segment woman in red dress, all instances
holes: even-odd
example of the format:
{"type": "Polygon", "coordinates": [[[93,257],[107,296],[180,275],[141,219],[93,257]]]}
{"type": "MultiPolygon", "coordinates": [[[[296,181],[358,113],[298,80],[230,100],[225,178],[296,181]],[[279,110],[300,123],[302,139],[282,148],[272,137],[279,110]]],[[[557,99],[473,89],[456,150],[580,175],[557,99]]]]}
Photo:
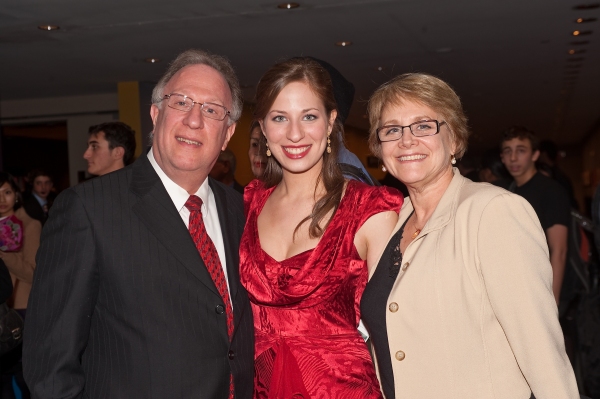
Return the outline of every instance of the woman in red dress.
{"type": "Polygon", "coordinates": [[[402,203],[402,196],[394,189],[368,186],[362,183],[344,180],[336,159],[343,126],[336,119],[337,113],[331,80],[327,72],[314,60],[307,58],[294,58],[273,66],[258,83],[255,116],[262,128],[268,162],[262,181],[254,180],[245,190],[247,222],[240,249],[241,279],[251,299],[256,335],[255,398],[283,399],[296,398],[382,398],[369,352],[357,329],[360,317],[358,304],[368,278],[368,267],[374,266],[383,249],[380,238],[391,232],[402,203]]]}

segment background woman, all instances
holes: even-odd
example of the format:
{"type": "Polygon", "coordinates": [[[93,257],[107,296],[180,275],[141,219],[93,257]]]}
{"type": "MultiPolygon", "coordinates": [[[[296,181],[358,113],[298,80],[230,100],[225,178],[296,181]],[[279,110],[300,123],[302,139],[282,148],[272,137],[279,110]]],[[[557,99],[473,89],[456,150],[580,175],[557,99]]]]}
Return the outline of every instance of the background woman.
{"type": "MultiPolygon", "coordinates": [[[[22,199],[20,191],[11,176],[5,172],[0,172],[0,220],[14,215],[23,223],[23,238],[21,250],[14,252],[0,252],[0,257],[10,272],[13,286],[13,294],[9,303],[24,319],[25,315],[35,267],[35,256],[39,245],[41,230],[41,223],[33,219],[27,214],[22,206],[22,199]]],[[[28,392],[25,385],[20,367],[21,348],[17,348],[3,358],[2,371],[9,374],[3,374],[3,389],[10,389],[10,379],[13,372],[24,396],[28,397],[28,392]]]]}
{"type": "Polygon", "coordinates": [[[381,234],[389,234],[396,222],[402,199],[394,189],[371,187],[355,181],[346,182],[337,163],[337,154],[342,126],[336,119],[336,105],[329,75],[316,61],[306,58],[295,58],[273,66],[261,79],[257,88],[256,117],[260,122],[266,141],[268,163],[261,182],[256,180],[250,183],[245,194],[247,221],[240,248],[240,270],[242,283],[249,292],[255,321],[256,344],[255,377],[255,398],[382,398],[369,353],[357,329],[359,318],[358,303],[368,276],[367,265],[373,265],[385,244],[376,238],[381,234]]]}
{"type": "Polygon", "coordinates": [[[250,145],[248,153],[252,172],[255,178],[260,179],[263,174],[266,167],[267,162],[267,158],[265,153],[265,149],[261,148],[261,143],[263,135],[261,129],[259,122],[255,120],[251,123],[250,132],[250,145]]]}
{"type": "Polygon", "coordinates": [[[404,204],[396,227],[363,296],[361,307],[363,318],[373,340],[382,387],[386,398],[426,398],[528,399],[532,394],[541,399],[578,397],[574,374],[566,354],[552,291],[552,272],[544,235],[533,209],[524,199],[492,185],[475,183],[463,177],[452,165],[466,151],[468,128],[459,98],[447,84],[432,76],[421,74],[404,74],[379,87],[369,102],[371,150],[381,158],[388,171],[408,187],[409,199],[404,204]]]}

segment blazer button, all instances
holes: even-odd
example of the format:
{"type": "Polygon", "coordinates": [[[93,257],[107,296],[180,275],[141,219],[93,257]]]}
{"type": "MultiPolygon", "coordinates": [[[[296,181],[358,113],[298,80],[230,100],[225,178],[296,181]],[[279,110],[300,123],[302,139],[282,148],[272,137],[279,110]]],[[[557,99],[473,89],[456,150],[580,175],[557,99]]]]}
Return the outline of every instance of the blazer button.
{"type": "Polygon", "coordinates": [[[406,262],[402,267],[402,271],[407,271],[405,270],[409,267],[410,263],[411,262],[406,262]]]}
{"type": "Polygon", "coordinates": [[[216,306],[215,310],[218,315],[219,313],[219,315],[224,313],[225,309],[223,305],[220,304],[216,306]]]}
{"type": "Polygon", "coordinates": [[[395,302],[393,302],[389,304],[389,310],[394,313],[398,311],[399,307],[397,303],[395,302]]]}
{"type": "Polygon", "coordinates": [[[230,350],[229,349],[228,356],[229,360],[233,360],[235,356],[235,355],[234,351],[230,350]]]}
{"type": "Polygon", "coordinates": [[[405,359],[405,353],[402,351],[397,351],[395,354],[395,358],[399,361],[401,361],[405,359]]]}

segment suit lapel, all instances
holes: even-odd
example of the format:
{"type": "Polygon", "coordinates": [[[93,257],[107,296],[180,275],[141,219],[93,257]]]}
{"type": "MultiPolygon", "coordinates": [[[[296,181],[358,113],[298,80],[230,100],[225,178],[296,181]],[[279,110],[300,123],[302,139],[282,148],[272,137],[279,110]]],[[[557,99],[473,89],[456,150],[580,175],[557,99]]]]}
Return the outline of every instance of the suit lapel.
{"type": "Polygon", "coordinates": [[[212,279],[205,266],[187,229],[162,183],[146,156],[142,155],[134,164],[131,185],[131,189],[139,198],[137,202],[132,205],[132,210],[147,227],[150,232],[199,280],[218,296],[219,294],[212,279]]]}
{"type": "Polygon", "coordinates": [[[237,234],[238,226],[234,225],[234,222],[230,216],[230,212],[227,206],[227,195],[224,189],[217,184],[209,177],[209,184],[213,192],[215,199],[219,221],[223,238],[225,252],[227,273],[230,291],[230,296],[234,302],[239,286],[239,234],[237,234]]]}

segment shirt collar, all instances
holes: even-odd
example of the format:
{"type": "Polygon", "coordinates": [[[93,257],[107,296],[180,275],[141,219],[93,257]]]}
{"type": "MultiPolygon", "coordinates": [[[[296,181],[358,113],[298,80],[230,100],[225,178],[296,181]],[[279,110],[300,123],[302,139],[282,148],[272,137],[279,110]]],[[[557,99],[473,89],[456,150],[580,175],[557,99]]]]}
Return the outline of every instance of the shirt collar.
{"type": "Polygon", "coordinates": [[[47,204],[47,200],[44,199],[40,197],[34,192],[32,190],[32,195],[35,197],[38,202],[42,207],[47,204]]]}
{"type": "MultiPolygon", "coordinates": [[[[160,167],[154,158],[152,148],[151,148],[147,155],[150,162],[160,179],[179,213],[182,209],[190,196],[190,195],[187,191],[172,181],[160,167]]],[[[202,210],[204,212],[208,203],[210,188],[208,182],[208,178],[206,178],[195,194],[196,196],[200,197],[203,203],[202,210]]]]}

